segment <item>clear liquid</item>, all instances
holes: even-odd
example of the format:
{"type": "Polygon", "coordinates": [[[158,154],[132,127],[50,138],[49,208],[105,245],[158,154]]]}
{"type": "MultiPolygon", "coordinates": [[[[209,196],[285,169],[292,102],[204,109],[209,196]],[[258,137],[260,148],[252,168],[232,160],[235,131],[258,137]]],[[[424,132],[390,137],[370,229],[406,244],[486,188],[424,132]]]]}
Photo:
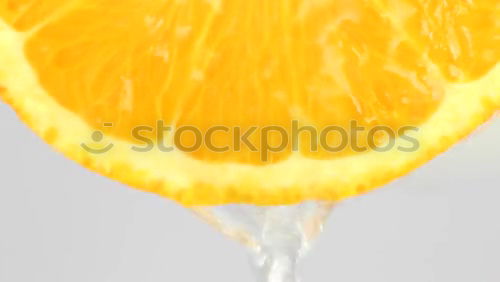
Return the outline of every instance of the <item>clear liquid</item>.
{"type": "Polygon", "coordinates": [[[333,205],[332,203],[318,202],[312,201],[296,205],[286,206],[276,206],[262,207],[247,205],[232,205],[212,207],[198,207],[192,209],[202,218],[228,236],[241,242],[250,249],[252,262],[258,282],[298,282],[297,271],[297,265],[299,260],[310,248],[311,243],[322,230],[323,223],[329,214],[333,205]]]}

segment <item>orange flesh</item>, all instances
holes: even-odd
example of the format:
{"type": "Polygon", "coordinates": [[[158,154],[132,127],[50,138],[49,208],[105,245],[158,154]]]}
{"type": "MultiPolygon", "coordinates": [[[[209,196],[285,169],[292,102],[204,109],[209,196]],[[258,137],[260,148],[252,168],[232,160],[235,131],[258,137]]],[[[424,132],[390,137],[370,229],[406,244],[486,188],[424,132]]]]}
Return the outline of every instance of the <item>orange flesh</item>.
{"type": "MultiPolygon", "coordinates": [[[[241,126],[243,131],[252,126],[278,125],[290,131],[292,120],[321,129],[329,125],[337,125],[347,129],[350,121],[355,120],[362,126],[386,125],[394,129],[407,125],[418,126],[433,114],[442,99],[444,80],[465,82],[479,78],[494,66],[500,57],[500,33],[496,22],[500,9],[496,0],[473,1],[474,6],[463,1],[388,0],[378,1],[291,0],[287,1],[245,0],[217,1],[198,0],[178,1],[100,0],[0,1],[0,16],[20,31],[33,32],[25,48],[26,55],[38,74],[41,84],[60,104],[84,119],[95,128],[101,128],[104,122],[111,122],[115,126],[106,133],[130,140],[132,127],[144,125],[155,128],[157,119],[175,126],[191,125],[203,130],[220,125],[231,127],[241,126]]],[[[203,146],[199,151],[188,153],[194,158],[217,162],[234,162],[261,165],[278,162],[291,156],[291,148],[272,154],[268,161],[263,161],[260,153],[244,148],[238,152],[217,153],[203,146]]],[[[313,152],[308,145],[309,136],[303,134],[301,152],[312,159],[328,159],[356,153],[352,151],[334,153],[321,150],[313,152]]],[[[232,143],[233,136],[221,133],[216,135],[215,145],[221,147],[232,143]]],[[[194,136],[185,134],[181,143],[191,145],[194,136]]],[[[332,144],[340,143],[340,136],[331,135],[328,141],[332,144]]],[[[261,137],[257,132],[250,139],[257,145],[261,137]]]]}

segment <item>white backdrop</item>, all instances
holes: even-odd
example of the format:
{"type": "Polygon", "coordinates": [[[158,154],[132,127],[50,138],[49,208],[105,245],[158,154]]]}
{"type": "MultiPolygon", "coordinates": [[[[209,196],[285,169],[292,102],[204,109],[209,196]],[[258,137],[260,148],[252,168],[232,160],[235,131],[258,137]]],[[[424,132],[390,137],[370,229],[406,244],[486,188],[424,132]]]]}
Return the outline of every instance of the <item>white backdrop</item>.
{"type": "MultiPolygon", "coordinates": [[[[18,121],[14,113],[4,103],[0,105],[0,282],[180,282],[187,281],[252,282],[253,278],[242,247],[220,235],[177,204],[153,195],[133,190],[84,169],[53,151],[18,121]]],[[[500,282],[500,120],[499,118],[451,150],[410,175],[368,195],[349,200],[339,205],[330,218],[315,248],[302,264],[303,282],[500,282]]]]}

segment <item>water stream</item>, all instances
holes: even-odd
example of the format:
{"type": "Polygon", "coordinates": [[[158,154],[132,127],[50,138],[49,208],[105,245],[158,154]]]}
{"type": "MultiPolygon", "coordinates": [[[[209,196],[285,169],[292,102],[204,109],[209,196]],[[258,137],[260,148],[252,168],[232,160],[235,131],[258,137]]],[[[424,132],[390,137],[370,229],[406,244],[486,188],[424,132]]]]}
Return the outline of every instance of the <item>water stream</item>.
{"type": "Polygon", "coordinates": [[[324,222],[333,207],[333,203],[311,201],[296,205],[260,207],[249,205],[231,205],[211,207],[197,207],[192,210],[206,221],[231,238],[239,241],[250,249],[252,264],[254,268],[258,282],[298,282],[297,265],[300,259],[310,248],[312,242],[321,231],[324,222]]]}

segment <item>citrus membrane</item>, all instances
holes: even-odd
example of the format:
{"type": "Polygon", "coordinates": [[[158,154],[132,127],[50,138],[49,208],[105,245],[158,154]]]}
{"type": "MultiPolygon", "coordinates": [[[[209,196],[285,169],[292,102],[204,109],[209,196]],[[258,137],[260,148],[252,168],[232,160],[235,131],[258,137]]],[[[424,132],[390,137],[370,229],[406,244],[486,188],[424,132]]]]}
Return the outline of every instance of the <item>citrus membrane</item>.
{"type": "Polygon", "coordinates": [[[366,1],[302,0],[264,1],[223,0],[153,1],[124,0],[119,3],[101,0],[0,0],[0,96],[13,107],[24,121],[49,144],[85,167],[134,187],[174,199],[186,205],[211,205],[229,203],[246,203],[264,205],[290,204],[310,199],[339,200],[376,188],[418,167],[469,134],[478,126],[491,118],[500,107],[500,4],[494,0],[459,1],[391,0],[366,1]],[[322,131],[334,127],[347,134],[324,134],[318,148],[307,130],[283,146],[283,136],[293,136],[294,125],[322,131]],[[276,130],[257,130],[247,138],[252,145],[235,148],[234,133],[271,127],[276,130]],[[203,142],[193,150],[189,149],[215,128],[222,129],[211,135],[210,146],[203,142]],[[408,136],[402,128],[413,128],[411,138],[417,146],[408,151],[408,136]],[[388,128],[392,134],[374,135],[367,129],[388,128]],[[171,130],[189,128],[197,130],[173,137],[171,130]],[[365,129],[354,138],[352,122],[365,129]],[[386,151],[375,150],[373,145],[393,144],[386,151]],[[136,145],[144,149],[150,142],[154,145],[146,150],[131,150],[136,145]],[[358,141],[363,150],[352,148],[353,139],[358,141]],[[332,150],[347,141],[342,150],[332,150]]]}

